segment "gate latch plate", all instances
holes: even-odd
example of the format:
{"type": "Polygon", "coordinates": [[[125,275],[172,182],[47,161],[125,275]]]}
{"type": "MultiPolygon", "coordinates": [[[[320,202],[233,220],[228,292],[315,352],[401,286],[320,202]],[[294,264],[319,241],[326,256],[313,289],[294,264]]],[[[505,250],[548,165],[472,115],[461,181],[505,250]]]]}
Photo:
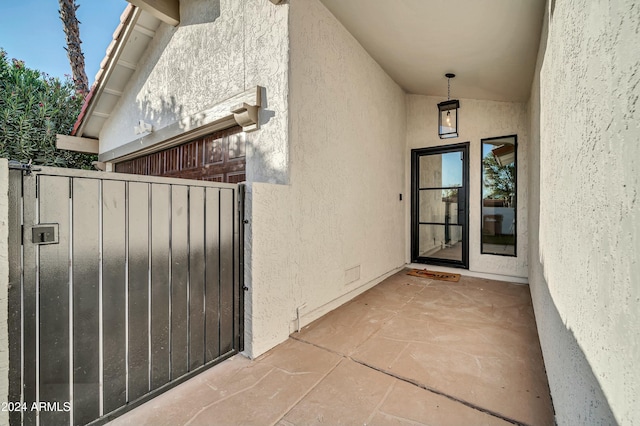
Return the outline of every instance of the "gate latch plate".
{"type": "Polygon", "coordinates": [[[56,222],[56,224],[39,224],[32,227],[32,242],[37,245],[52,244],[59,244],[59,239],[58,230],[59,226],[56,222]]]}

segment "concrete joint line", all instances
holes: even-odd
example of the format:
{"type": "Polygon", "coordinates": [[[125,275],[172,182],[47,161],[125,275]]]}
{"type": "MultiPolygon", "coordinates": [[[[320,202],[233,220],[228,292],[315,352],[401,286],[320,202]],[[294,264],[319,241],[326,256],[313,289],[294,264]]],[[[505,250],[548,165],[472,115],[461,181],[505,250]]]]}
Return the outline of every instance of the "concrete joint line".
{"type": "MultiPolygon", "coordinates": [[[[470,408],[495,417],[512,424],[520,426],[530,426],[530,425],[505,416],[501,414],[474,404],[427,386],[414,380],[400,376],[392,372],[376,367],[365,362],[352,357],[302,339],[296,336],[290,336],[291,339],[322,349],[359,364],[389,376],[396,379],[449,399],[453,401],[464,405],[470,408]]],[[[332,371],[338,366],[339,362],[336,366],[314,385],[314,387],[328,375],[332,371]]]]}
{"type": "Polygon", "coordinates": [[[305,340],[295,336],[293,336],[291,334],[290,338],[297,341],[307,344],[334,354],[339,356],[343,358],[350,359],[350,357],[344,354],[325,347],[316,344],[305,340]]]}
{"type": "Polygon", "coordinates": [[[369,425],[372,421],[376,414],[380,413],[380,409],[387,399],[395,387],[396,386],[396,382],[394,381],[389,387],[386,392],[382,399],[380,400],[367,419],[364,424],[369,425]]]}
{"type": "MultiPolygon", "coordinates": [[[[320,378],[299,398],[294,402],[290,405],[283,415],[273,423],[270,425],[273,426],[284,420],[284,419],[294,407],[312,391],[316,388],[318,384],[322,382],[329,374],[333,372],[342,361],[341,358],[335,365],[320,378]]],[[[309,343],[304,341],[298,340],[304,343],[309,343]]],[[[320,348],[323,349],[325,348],[320,348]]]]}
{"type": "Polygon", "coordinates": [[[371,365],[363,361],[352,358],[349,358],[354,362],[402,381],[428,391],[447,398],[453,401],[464,405],[477,411],[479,411],[518,426],[530,426],[525,423],[523,423],[505,416],[488,409],[483,408],[469,402],[440,391],[408,378],[403,377],[393,373],[371,365]]]}
{"type": "MultiPolygon", "coordinates": [[[[219,399],[203,407],[188,420],[185,424],[185,426],[191,425],[195,420],[198,416],[211,407],[224,401],[237,395],[247,391],[255,387],[267,378],[276,368],[272,367],[269,371],[264,374],[261,378],[251,385],[241,389],[233,393],[219,399]]],[[[247,366],[242,369],[248,368],[247,366]]],[[[208,383],[206,384],[211,387],[208,383]]]]}

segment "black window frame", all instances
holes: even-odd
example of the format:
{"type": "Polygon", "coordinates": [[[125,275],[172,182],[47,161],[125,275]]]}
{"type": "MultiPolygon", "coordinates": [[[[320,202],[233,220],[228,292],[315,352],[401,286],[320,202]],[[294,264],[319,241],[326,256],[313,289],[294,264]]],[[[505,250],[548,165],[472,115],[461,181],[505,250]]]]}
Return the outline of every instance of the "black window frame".
{"type": "Polygon", "coordinates": [[[481,139],[480,154],[480,238],[480,253],[483,255],[489,255],[509,257],[517,257],[518,255],[517,247],[518,237],[518,181],[518,139],[517,134],[508,135],[486,138],[481,139]],[[514,144],[514,179],[515,193],[514,198],[515,202],[514,213],[514,254],[506,254],[484,251],[483,233],[484,215],[483,217],[484,199],[484,166],[483,162],[484,158],[483,154],[484,148],[484,143],[488,141],[493,141],[508,138],[513,138],[514,144]]]}

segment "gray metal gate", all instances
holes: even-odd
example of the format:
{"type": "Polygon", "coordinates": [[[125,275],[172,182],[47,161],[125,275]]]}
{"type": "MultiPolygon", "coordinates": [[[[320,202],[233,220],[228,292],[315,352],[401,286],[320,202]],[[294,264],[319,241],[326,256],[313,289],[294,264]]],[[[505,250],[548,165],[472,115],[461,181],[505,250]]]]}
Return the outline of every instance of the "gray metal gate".
{"type": "Polygon", "coordinates": [[[32,173],[10,170],[10,386],[9,401],[17,403],[10,415],[11,424],[46,425],[101,423],[130,409],[243,349],[242,236],[243,187],[237,185],[43,167],[32,173]]]}

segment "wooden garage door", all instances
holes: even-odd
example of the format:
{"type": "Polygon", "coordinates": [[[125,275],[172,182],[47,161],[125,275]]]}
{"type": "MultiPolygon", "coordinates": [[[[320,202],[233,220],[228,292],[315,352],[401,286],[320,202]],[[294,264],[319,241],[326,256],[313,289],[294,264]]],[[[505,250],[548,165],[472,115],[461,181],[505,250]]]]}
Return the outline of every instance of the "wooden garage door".
{"type": "Polygon", "coordinates": [[[245,134],[239,126],[205,136],[175,147],[116,164],[116,171],[122,173],[138,174],[231,183],[237,183],[245,181],[245,134]]]}

